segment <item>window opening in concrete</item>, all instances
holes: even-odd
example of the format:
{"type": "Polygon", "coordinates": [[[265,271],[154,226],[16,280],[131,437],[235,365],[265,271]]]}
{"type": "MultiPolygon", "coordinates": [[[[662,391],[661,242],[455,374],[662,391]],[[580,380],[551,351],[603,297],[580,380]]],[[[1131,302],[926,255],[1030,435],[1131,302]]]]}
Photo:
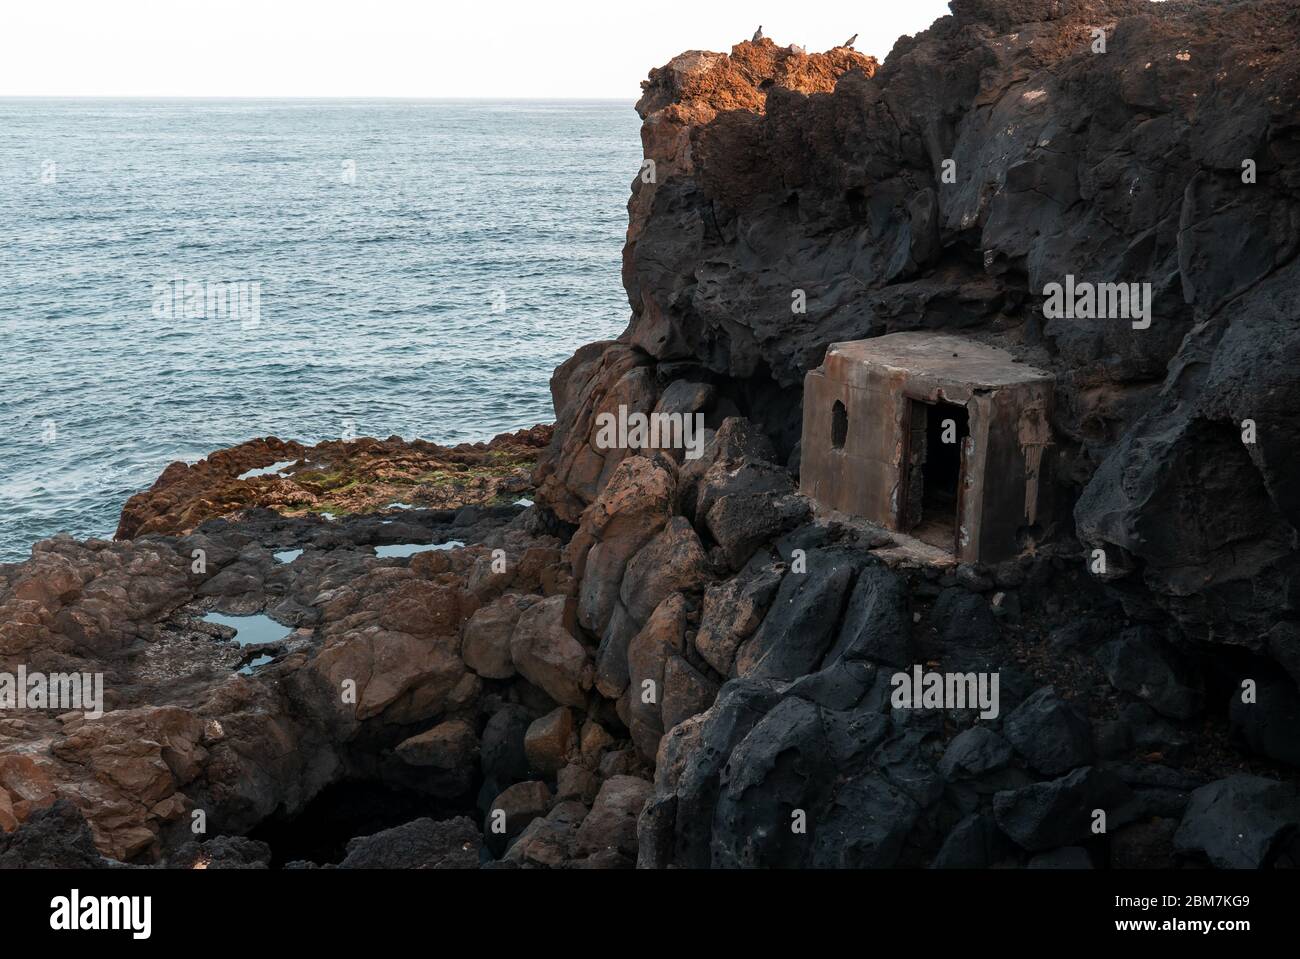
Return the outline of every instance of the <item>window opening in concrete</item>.
{"type": "Polygon", "coordinates": [[[911,500],[908,511],[912,535],[926,543],[955,552],[965,439],[969,434],[969,415],[964,406],[942,402],[932,403],[912,401],[912,418],[909,490],[911,500]]]}
{"type": "Polygon", "coordinates": [[[832,409],[832,448],[837,449],[842,449],[846,443],[848,432],[848,417],[846,408],[841,401],[836,400],[832,409]]]}

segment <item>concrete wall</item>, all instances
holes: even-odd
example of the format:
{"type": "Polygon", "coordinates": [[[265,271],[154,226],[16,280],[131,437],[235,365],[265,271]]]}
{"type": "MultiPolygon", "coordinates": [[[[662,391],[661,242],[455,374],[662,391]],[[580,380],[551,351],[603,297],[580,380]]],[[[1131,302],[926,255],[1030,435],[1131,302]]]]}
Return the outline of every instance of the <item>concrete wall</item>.
{"type": "MultiPolygon", "coordinates": [[[[961,364],[936,361],[934,369],[908,370],[837,353],[833,347],[821,369],[809,372],[805,379],[801,457],[801,490],[823,505],[870,520],[893,530],[904,530],[910,400],[953,403],[967,407],[970,433],[964,444],[965,469],[957,534],[956,558],[968,562],[996,563],[1019,553],[1021,532],[1037,523],[1046,527],[1049,512],[1045,494],[1050,487],[1050,428],[1053,382],[1040,377],[995,386],[960,383],[961,364]],[[843,403],[848,415],[848,436],[842,449],[832,448],[832,412],[836,401],[843,403]]],[[[1022,376],[1023,367],[1012,371],[1022,376]]]]}

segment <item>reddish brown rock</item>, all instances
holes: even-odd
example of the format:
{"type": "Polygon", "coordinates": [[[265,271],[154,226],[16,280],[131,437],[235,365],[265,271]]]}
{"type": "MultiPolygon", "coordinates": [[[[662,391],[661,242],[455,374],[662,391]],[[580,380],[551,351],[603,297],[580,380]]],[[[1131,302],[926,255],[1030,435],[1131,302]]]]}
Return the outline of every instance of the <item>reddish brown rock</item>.
{"type": "Polygon", "coordinates": [[[526,867],[539,867],[554,868],[568,865],[575,857],[576,836],[579,827],[588,812],[586,806],[576,801],[560,801],[546,816],[533,819],[508,849],[504,859],[526,867]]]}
{"type": "Polygon", "coordinates": [[[467,767],[476,761],[478,750],[478,740],[473,727],[466,721],[457,719],[440,723],[431,729],[402,741],[396,748],[397,755],[408,764],[418,766],[429,766],[445,770],[453,770],[467,767]]]}
{"type": "Polygon", "coordinates": [[[481,676],[492,679],[507,679],[515,675],[516,671],[510,652],[512,635],[521,613],[534,600],[511,595],[501,598],[475,612],[466,623],[462,643],[462,654],[468,667],[481,676]]]}
{"type": "Polygon", "coordinates": [[[620,600],[635,621],[645,623],[659,604],[674,592],[702,591],[709,575],[707,558],[697,535],[687,519],[676,517],[629,562],[620,591],[620,600]]]}
{"type": "Polygon", "coordinates": [[[616,775],[604,782],[591,809],[578,829],[576,843],[578,852],[588,855],[611,851],[634,858],[636,854],[636,836],[637,818],[646,802],[652,794],[653,788],[649,782],[632,776],[616,775]]]}
{"type": "Polygon", "coordinates": [[[568,707],[561,706],[536,720],[530,725],[525,735],[525,751],[531,767],[535,772],[548,776],[555,774],[564,766],[577,747],[577,742],[572,711],[568,707]]]}
{"type": "Polygon", "coordinates": [[[597,636],[603,634],[613,612],[628,561],[661,530],[672,514],[676,486],[670,464],[640,456],[633,456],[621,462],[598,499],[583,515],[582,522],[568,549],[575,575],[580,579],[578,622],[597,636]]]}
{"type": "Polygon", "coordinates": [[[484,835],[489,845],[500,850],[523,831],[534,819],[545,815],[551,800],[551,794],[546,784],[540,781],[529,781],[515,784],[504,790],[490,803],[484,828],[484,835]],[[504,821],[504,832],[497,831],[504,821]]]}
{"type": "Polygon", "coordinates": [[[709,587],[705,594],[701,622],[694,641],[699,654],[722,676],[730,676],[737,649],[758,628],[780,584],[781,578],[779,570],[773,567],[753,577],[736,577],[709,587]]]}
{"type": "Polygon", "coordinates": [[[587,693],[593,682],[594,668],[586,649],[573,636],[565,624],[567,599],[561,595],[534,604],[521,614],[511,640],[512,661],[520,674],[544,691],[558,704],[580,707],[585,706],[587,693]]]}
{"type": "Polygon", "coordinates": [[[628,658],[630,680],[629,725],[633,740],[644,758],[653,760],[658,751],[659,741],[665,730],[662,715],[665,692],[664,671],[667,660],[684,649],[687,611],[684,597],[674,593],[662,602],[629,645],[628,658]]]}
{"type": "Polygon", "coordinates": [[[574,800],[590,806],[599,791],[601,781],[591,770],[581,765],[570,763],[562,768],[557,775],[557,791],[556,795],[558,800],[574,800]]]}

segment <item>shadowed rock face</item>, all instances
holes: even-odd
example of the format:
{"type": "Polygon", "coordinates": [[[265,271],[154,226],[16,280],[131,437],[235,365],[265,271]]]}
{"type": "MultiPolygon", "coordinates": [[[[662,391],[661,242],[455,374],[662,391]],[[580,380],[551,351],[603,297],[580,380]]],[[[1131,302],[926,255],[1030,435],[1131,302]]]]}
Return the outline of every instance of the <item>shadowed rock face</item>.
{"type": "Polygon", "coordinates": [[[1149,3],[1136,0],[955,0],[952,15],[897,45],[883,65],[845,50],[808,58],[765,41],[738,44],[729,55],[691,52],[652,72],[639,105],[646,156],[655,161],[655,182],[634,181],[623,270],[633,318],[619,342],[581,350],[553,380],[560,429],[542,463],[543,498],[570,523],[611,474],[611,455],[593,448],[588,414],[626,396],[647,411],[669,385],[686,381],[714,384],[713,418],[737,411],[763,427],[783,461],[799,437],[799,385],[830,343],[904,330],[945,330],[984,340],[1057,375],[1058,408],[1052,426],[1059,457],[1063,535],[1106,551],[1111,579],[1134,613],[1156,603],[1187,637],[1261,648],[1263,633],[1295,603],[1300,495],[1295,484],[1300,428],[1291,413],[1300,383],[1297,283],[1300,278],[1300,130],[1294,110],[1300,75],[1287,49],[1300,31],[1300,12],[1287,2],[1149,3]],[[1129,321],[1045,318],[1043,288],[1068,274],[1081,281],[1151,283],[1151,327],[1136,330],[1129,321]],[[1093,28],[1105,30],[1106,52],[1093,53],[1093,28]],[[791,312],[796,289],[806,294],[807,314],[791,312]],[[1241,442],[1244,420],[1254,421],[1256,442],[1241,442]],[[1248,159],[1255,182],[1242,182],[1248,159]]]}

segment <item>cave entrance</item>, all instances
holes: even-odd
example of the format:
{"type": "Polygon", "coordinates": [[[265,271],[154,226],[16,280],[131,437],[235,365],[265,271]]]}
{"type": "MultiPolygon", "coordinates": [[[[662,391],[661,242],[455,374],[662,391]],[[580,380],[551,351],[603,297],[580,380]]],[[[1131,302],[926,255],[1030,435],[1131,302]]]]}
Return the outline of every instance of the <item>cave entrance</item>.
{"type": "Polygon", "coordinates": [[[420,791],[370,780],[343,780],[326,786],[298,812],[292,815],[276,814],[260,823],[248,833],[248,837],[268,844],[272,852],[271,868],[280,868],[292,861],[338,864],[345,857],[347,843],[354,838],[371,835],[422,817],[442,820],[464,815],[477,820],[478,815],[471,798],[447,800],[434,798],[420,791]]]}
{"type": "Polygon", "coordinates": [[[964,482],[966,465],[966,439],[970,434],[969,415],[966,406],[941,401],[931,402],[913,399],[908,402],[910,424],[907,463],[906,531],[923,542],[957,554],[960,550],[957,538],[960,525],[961,488],[964,482]]]}

